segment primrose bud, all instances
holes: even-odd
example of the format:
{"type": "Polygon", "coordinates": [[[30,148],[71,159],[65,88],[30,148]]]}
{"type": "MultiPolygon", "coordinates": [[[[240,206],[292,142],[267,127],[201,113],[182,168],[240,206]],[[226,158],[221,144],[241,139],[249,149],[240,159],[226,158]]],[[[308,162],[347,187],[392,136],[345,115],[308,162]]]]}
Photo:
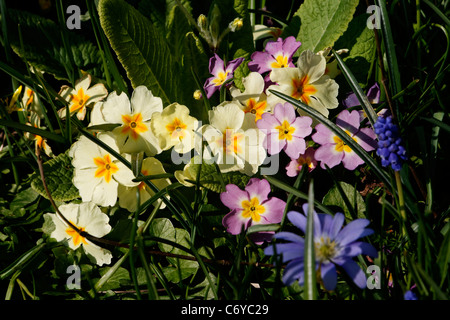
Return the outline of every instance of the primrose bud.
{"type": "Polygon", "coordinates": [[[243,26],[243,19],[241,18],[236,18],[231,22],[229,24],[229,28],[231,32],[234,32],[240,30],[243,26]]]}

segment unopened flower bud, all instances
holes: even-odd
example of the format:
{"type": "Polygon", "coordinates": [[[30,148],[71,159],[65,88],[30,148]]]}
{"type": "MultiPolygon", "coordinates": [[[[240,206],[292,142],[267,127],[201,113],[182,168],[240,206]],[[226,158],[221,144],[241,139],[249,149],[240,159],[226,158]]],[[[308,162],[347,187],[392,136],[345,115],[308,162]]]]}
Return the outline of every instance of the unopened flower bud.
{"type": "Polygon", "coordinates": [[[231,22],[229,24],[229,29],[233,32],[240,30],[243,26],[243,19],[241,18],[236,18],[231,22]]]}
{"type": "Polygon", "coordinates": [[[202,99],[202,95],[201,91],[197,89],[197,90],[194,91],[193,96],[195,100],[199,100],[202,99]]]}
{"type": "Polygon", "coordinates": [[[201,14],[197,19],[197,24],[198,26],[202,31],[207,30],[208,24],[208,18],[203,14],[201,14]]]}

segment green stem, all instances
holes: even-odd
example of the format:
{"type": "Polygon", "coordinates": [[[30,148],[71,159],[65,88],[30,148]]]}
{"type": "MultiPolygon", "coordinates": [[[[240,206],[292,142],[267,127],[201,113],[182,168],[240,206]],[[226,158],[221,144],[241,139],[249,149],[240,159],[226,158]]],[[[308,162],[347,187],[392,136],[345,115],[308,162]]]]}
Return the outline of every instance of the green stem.
{"type": "Polygon", "coordinates": [[[395,171],[395,178],[397,187],[399,204],[400,215],[402,220],[402,231],[404,236],[406,236],[406,227],[405,229],[406,218],[405,203],[401,179],[399,171],[395,171]]]}

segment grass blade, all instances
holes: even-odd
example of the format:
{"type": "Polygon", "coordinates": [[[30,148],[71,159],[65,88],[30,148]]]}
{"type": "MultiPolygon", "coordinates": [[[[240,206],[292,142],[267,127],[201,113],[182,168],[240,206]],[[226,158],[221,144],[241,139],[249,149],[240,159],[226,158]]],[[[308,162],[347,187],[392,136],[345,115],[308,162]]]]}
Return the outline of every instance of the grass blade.
{"type": "Polygon", "coordinates": [[[377,4],[380,8],[381,28],[384,40],[386,57],[387,61],[391,84],[391,96],[393,96],[400,92],[401,87],[400,74],[398,66],[394,43],[392,33],[385,1],[383,0],[376,0],[377,4]]]}
{"type": "Polygon", "coordinates": [[[305,237],[304,258],[304,296],[305,300],[315,300],[317,296],[316,273],[315,249],[314,244],[314,198],[313,181],[312,179],[309,186],[308,199],[308,204],[307,221],[305,237]]]}
{"type": "MultiPolygon", "coordinates": [[[[265,179],[269,181],[269,183],[276,187],[277,187],[295,196],[304,200],[309,200],[308,195],[296,189],[288,184],[277,179],[271,176],[264,176],[265,179]]],[[[322,212],[334,215],[334,213],[328,209],[328,208],[317,201],[315,201],[314,204],[317,208],[319,208],[322,212]]]]}
{"type": "Polygon", "coordinates": [[[373,126],[377,119],[377,115],[374,109],[369,101],[367,97],[364,93],[358,82],[351,71],[345,64],[340,56],[333,50],[332,50],[335,57],[340,68],[346,79],[356,96],[367,116],[370,122],[373,126]]]}

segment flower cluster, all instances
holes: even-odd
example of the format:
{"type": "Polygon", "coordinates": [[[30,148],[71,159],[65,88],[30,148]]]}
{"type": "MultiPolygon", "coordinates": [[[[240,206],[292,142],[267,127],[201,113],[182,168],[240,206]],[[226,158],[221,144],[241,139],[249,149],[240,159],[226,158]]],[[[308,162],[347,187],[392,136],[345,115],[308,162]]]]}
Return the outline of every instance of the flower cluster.
{"type": "Polygon", "coordinates": [[[392,122],[392,116],[379,116],[375,124],[374,123],[375,132],[379,138],[378,147],[376,152],[381,158],[383,167],[391,166],[393,170],[397,171],[401,170],[403,162],[407,160],[406,151],[403,145],[398,126],[392,122]]]}
{"type": "MultiPolygon", "coordinates": [[[[220,173],[239,172],[247,176],[255,176],[269,155],[279,157],[282,153],[291,160],[285,167],[287,177],[295,177],[305,165],[310,172],[317,167],[335,166],[342,162],[346,169],[353,170],[364,162],[346,143],[322,124],[318,124],[292,105],[274,95],[272,90],[282,92],[328,116],[329,110],[337,107],[338,84],[330,77],[327,53],[304,50],[294,62],[294,57],[301,44],[292,37],[267,42],[264,52],[254,52],[248,64],[249,74],[241,79],[243,91],[233,83],[235,70],[244,62],[244,58],[237,58],[227,63],[215,52],[209,61],[209,71],[212,76],[206,79],[203,89],[209,100],[218,90],[225,90],[232,99],[223,101],[209,110],[206,125],[191,115],[189,107],[175,102],[163,107],[162,98],[157,97],[145,86],[136,87],[130,97],[125,93],[108,92],[102,84],[91,85],[92,79],[88,74],[77,81],[74,89],[64,85],[59,96],[67,101],[67,106],[58,112],[61,117],[76,115],[82,121],[87,113],[87,107],[91,107],[89,125],[97,140],[109,148],[102,147],[90,137],[83,135],[71,146],[69,153],[74,169],[73,184],[78,188],[82,205],[60,206],[60,212],[69,214],[67,218],[80,230],[96,232],[96,236],[103,236],[110,230],[106,227],[98,232],[90,228],[87,218],[109,220],[101,216],[98,207],[111,207],[117,204],[131,212],[138,209],[138,197],[141,204],[154,195],[154,191],[144,182],[136,180],[135,174],[122,160],[129,161],[138,154],[145,155],[140,163],[140,174],[144,176],[165,174],[164,166],[156,157],[167,150],[173,155],[194,155],[209,163],[215,163],[220,173]]],[[[285,213],[286,202],[276,197],[269,197],[271,186],[267,180],[254,177],[243,187],[228,183],[220,196],[223,205],[231,211],[223,217],[223,225],[230,234],[237,235],[255,225],[280,223],[285,213]]],[[[353,241],[359,238],[348,234],[366,234],[365,229],[354,223],[340,231],[344,219],[339,214],[333,219],[320,215],[317,222],[318,238],[317,243],[319,263],[328,290],[336,283],[334,263],[343,266],[348,272],[356,272],[351,258],[362,252],[373,252],[365,245],[353,241]]],[[[357,111],[344,110],[337,115],[336,124],[367,151],[375,149],[375,134],[370,128],[360,127],[360,117],[357,111]]],[[[96,248],[78,233],[51,215],[56,228],[51,236],[58,240],[69,239],[69,246],[74,249],[82,245],[98,264],[107,263],[110,259],[106,253],[96,248]]],[[[257,245],[272,240],[273,231],[250,233],[250,237],[257,245]]],[[[180,183],[190,187],[195,185],[188,181],[198,179],[189,175],[190,161],[185,167],[186,174],[174,174],[180,183]]],[[[301,263],[285,272],[285,279],[288,284],[295,278],[302,278],[298,274],[301,268],[301,263]]],[[[168,187],[172,181],[165,179],[150,180],[158,190],[168,187]]],[[[303,220],[291,212],[288,216],[292,222],[301,228],[303,220]]],[[[237,29],[240,21],[236,21],[230,28],[237,29]]],[[[282,239],[286,234],[279,233],[274,238],[282,239]]],[[[153,204],[165,207],[160,199],[153,204]]],[[[196,92],[194,96],[199,100],[202,93],[196,92]]],[[[286,261],[295,253],[288,253],[285,257],[286,261]]],[[[356,281],[361,285],[359,272],[356,281]]],[[[269,247],[265,254],[273,253],[269,247]]],[[[293,239],[292,235],[284,239],[293,239]]],[[[282,254],[284,246],[280,245],[282,254]]]]}

